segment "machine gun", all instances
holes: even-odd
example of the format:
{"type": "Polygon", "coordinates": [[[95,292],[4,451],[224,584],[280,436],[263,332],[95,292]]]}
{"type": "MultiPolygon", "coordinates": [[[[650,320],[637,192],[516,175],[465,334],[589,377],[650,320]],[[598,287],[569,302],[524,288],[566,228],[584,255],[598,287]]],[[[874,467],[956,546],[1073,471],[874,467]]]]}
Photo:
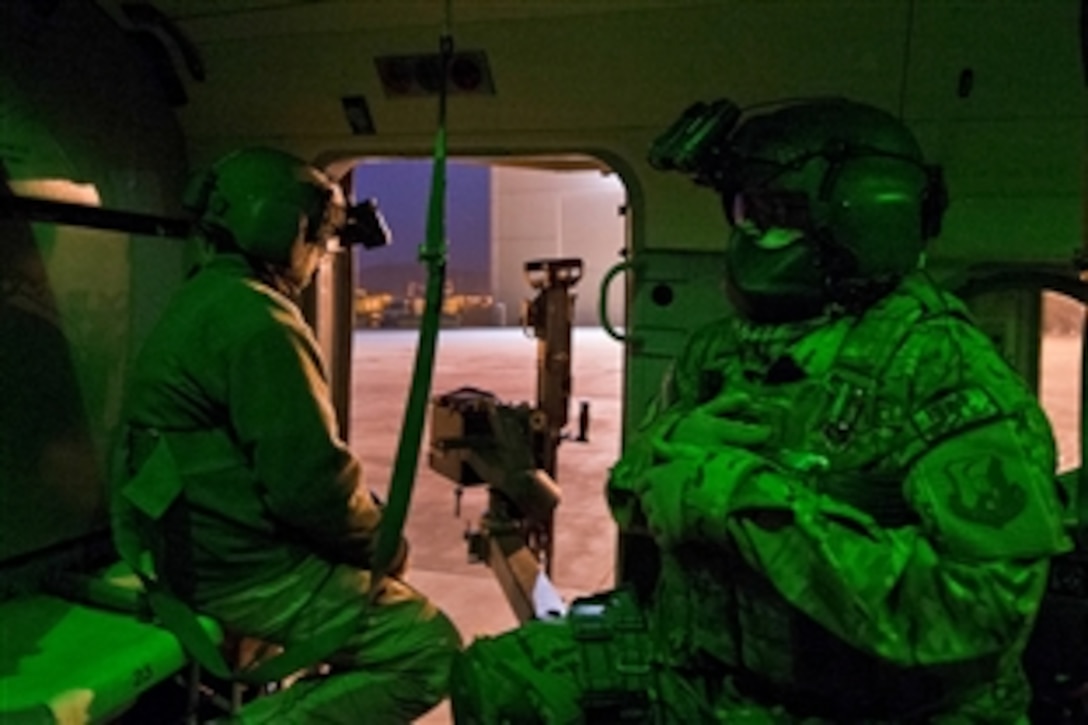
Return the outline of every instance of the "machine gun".
{"type": "MultiPolygon", "coordinates": [[[[566,607],[549,579],[553,562],[554,511],[560,499],[560,489],[555,482],[558,445],[565,437],[571,386],[571,332],[574,298],[572,290],[582,276],[582,260],[565,258],[529,261],[524,265],[527,282],[538,293],[524,305],[523,322],[538,341],[537,394],[536,405],[504,403],[489,391],[466,387],[432,398],[429,467],[461,487],[487,485],[489,502],[477,528],[466,533],[470,560],[489,564],[520,622],[562,615],[566,607]]],[[[578,440],[585,441],[589,407],[581,405],[578,440]]]]}

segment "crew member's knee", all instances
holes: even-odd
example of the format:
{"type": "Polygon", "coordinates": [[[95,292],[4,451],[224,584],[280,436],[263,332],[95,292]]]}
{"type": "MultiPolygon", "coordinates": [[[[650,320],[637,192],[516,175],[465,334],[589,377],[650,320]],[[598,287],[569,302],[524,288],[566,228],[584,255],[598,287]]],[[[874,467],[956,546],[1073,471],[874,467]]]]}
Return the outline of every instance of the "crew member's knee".
{"type": "Polygon", "coordinates": [[[432,618],[421,624],[424,630],[423,644],[417,651],[417,664],[413,669],[422,686],[436,704],[448,695],[451,670],[455,659],[461,651],[462,643],[459,632],[446,615],[439,611],[432,618]]]}
{"type": "Polygon", "coordinates": [[[535,623],[496,638],[480,638],[455,660],[450,682],[450,694],[455,720],[460,725],[515,723],[531,725],[538,723],[573,723],[581,721],[577,678],[571,667],[571,657],[576,654],[571,648],[565,628],[535,623]]]}
{"type": "Polygon", "coordinates": [[[450,673],[454,659],[461,649],[460,635],[448,618],[440,612],[428,607],[425,615],[400,619],[394,628],[384,631],[382,641],[363,648],[347,661],[345,674],[355,671],[371,673],[380,696],[367,694],[359,700],[369,708],[361,721],[386,722],[373,713],[390,712],[396,715],[390,722],[409,722],[421,717],[449,696],[450,673]],[[376,708],[375,701],[382,705],[376,708]]]}
{"type": "Polygon", "coordinates": [[[388,695],[413,711],[416,718],[444,699],[449,694],[449,676],[454,658],[461,650],[461,638],[457,629],[447,616],[426,599],[417,596],[410,599],[406,597],[395,606],[377,607],[359,614],[360,629],[333,661],[334,667],[346,672],[358,670],[368,671],[381,676],[388,685],[388,695]]]}

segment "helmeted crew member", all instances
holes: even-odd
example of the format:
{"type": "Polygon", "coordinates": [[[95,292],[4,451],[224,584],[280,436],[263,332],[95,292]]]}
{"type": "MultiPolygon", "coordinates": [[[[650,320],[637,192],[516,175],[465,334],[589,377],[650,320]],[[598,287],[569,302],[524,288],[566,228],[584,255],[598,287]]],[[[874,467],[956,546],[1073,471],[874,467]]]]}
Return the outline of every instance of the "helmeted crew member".
{"type": "Polygon", "coordinates": [[[696,106],[656,142],[650,159],[659,168],[683,170],[719,193],[732,229],[727,252],[727,288],[736,313],[695,332],[679,355],[644,425],[611,473],[607,494],[621,530],[649,529],[663,558],[654,591],[642,607],[623,589],[573,604],[567,621],[533,623],[506,635],[476,642],[456,664],[452,689],[458,723],[693,722],[754,723],[1025,722],[1030,692],[1019,661],[1046,586],[1049,557],[1070,548],[1050,429],[1033,395],[969,318],[962,303],[936,286],[922,268],[925,241],[938,233],[947,198],[938,168],[925,164],[916,139],[896,118],[876,108],[838,98],[793,103],[743,117],[732,103],[696,106]]]}
{"type": "Polygon", "coordinates": [[[382,508],[365,485],[359,463],[341,440],[318,347],[293,298],[310,282],[328,242],[344,225],[345,205],[341,189],[318,170],[291,155],[269,148],[247,148],[225,156],[193,188],[187,203],[199,214],[199,229],[213,253],[175,295],[140,352],[130,373],[114,502],[116,540],[122,552],[149,548],[157,576],[174,596],[222,623],[230,631],[286,647],[345,628],[346,638],[330,658],[332,676],[303,680],[276,694],[255,699],[239,716],[240,722],[409,722],[445,697],[450,662],[461,643],[455,627],[425,597],[394,576],[375,584],[369,570],[382,508]],[[366,601],[373,585],[383,589],[373,604],[366,601]]]}

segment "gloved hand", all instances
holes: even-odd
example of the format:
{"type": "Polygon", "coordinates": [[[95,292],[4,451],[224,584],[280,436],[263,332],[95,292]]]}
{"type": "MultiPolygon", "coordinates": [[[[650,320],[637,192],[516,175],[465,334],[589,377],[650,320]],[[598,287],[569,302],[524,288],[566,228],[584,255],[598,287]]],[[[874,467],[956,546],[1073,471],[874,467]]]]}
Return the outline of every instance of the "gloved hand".
{"type": "Polygon", "coordinates": [[[658,460],[669,461],[682,456],[704,457],[723,447],[732,447],[754,449],[770,441],[772,426],[755,418],[751,398],[747,393],[726,391],[687,413],[672,426],[655,438],[653,442],[655,455],[658,460]]]}
{"type": "Polygon", "coordinates": [[[641,508],[655,541],[665,549],[696,541],[723,542],[726,534],[726,518],[732,510],[732,499],[739,488],[762,472],[775,470],[770,460],[743,448],[731,446],[719,449],[714,456],[680,456],[650,469],[641,477],[637,492],[641,508]]]}

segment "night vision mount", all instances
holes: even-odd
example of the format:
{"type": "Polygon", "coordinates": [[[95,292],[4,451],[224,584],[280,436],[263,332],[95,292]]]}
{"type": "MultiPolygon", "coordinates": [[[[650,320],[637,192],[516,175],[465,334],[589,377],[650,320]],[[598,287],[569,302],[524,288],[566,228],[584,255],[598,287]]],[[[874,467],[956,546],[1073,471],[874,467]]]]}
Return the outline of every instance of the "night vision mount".
{"type": "Polygon", "coordinates": [[[375,199],[371,198],[365,200],[358,204],[348,205],[346,209],[343,225],[338,229],[338,235],[342,246],[360,246],[368,250],[387,246],[391,243],[392,235],[375,199]]]}
{"type": "Polygon", "coordinates": [[[692,105],[667,129],[653,141],[648,156],[648,161],[653,168],[663,171],[677,171],[691,176],[697,184],[718,188],[722,186],[727,166],[726,159],[729,153],[729,138],[742,114],[741,109],[729,99],[720,99],[710,103],[699,102],[692,105]]]}

